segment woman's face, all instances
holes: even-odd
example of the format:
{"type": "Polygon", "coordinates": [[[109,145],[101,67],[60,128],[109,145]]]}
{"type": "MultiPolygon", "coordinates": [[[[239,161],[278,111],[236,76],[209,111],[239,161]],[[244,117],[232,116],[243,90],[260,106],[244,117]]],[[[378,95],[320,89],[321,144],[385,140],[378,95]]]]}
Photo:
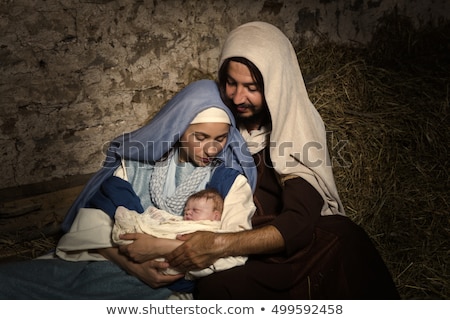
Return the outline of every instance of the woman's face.
{"type": "Polygon", "coordinates": [[[227,141],[229,129],[229,125],[225,123],[200,123],[196,124],[191,124],[187,129],[180,139],[180,161],[185,162],[191,162],[195,165],[200,166],[205,166],[209,164],[224,147],[227,141]]]}

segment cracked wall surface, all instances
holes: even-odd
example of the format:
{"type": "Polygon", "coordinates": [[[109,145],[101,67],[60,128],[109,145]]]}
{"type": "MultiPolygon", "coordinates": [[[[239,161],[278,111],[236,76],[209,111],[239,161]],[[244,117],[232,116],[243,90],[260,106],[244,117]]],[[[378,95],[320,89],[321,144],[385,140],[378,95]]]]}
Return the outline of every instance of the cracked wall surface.
{"type": "Polygon", "coordinates": [[[104,155],[103,150],[110,139],[135,129],[147,122],[163,103],[191,81],[202,78],[214,78],[221,45],[228,32],[240,24],[254,20],[261,20],[275,24],[295,43],[301,41],[316,41],[325,35],[333,41],[366,43],[381,16],[393,10],[410,17],[418,24],[436,23],[443,19],[448,19],[450,7],[446,0],[423,1],[405,0],[320,0],[213,1],[173,0],[164,1],[50,0],[1,0],[0,6],[0,152],[2,161],[0,189],[95,172],[100,168],[104,155]]]}

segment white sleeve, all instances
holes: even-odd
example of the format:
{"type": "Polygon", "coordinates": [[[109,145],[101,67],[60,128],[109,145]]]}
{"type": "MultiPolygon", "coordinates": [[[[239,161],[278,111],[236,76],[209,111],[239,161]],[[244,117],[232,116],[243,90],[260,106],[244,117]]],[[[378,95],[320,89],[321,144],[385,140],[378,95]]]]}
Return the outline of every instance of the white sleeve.
{"type": "Polygon", "coordinates": [[[92,253],[88,250],[95,249],[113,247],[111,232],[113,225],[113,221],[106,213],[99,209],[81,208],[78,213],[68,233],[64,234],[59,241],[56,250],[56,255],[65,260],[73,261],[92,260],[105,260],[105,258],[99,254],[92,253]]]}
{"type": "MultiPolygon", "coordinates": [[[[65,260],[74,261],[87,261],[106,260],[103,256],[99,254],[89,251],[95,249],[106,248],[114,246],[111,235],[114,222],[105,212],[99,209],[87,208],[81,208],[77,214],[74,221],[71,226],[70,230],[62,236],[58,243],[55,251],[56,255],[65,260]]],[[[126,180],[127,178],[125,167],[122,161],[122,165],[115,171],[114,175],[126,180]]]]}
{"type": "Polygon", "coordinates": [[[253,194],[250,186],[247,180],[243,175],[239,175],[235,180],[226,197],[224,200],[224,208],[221,220],[221,224],[220,231],[225,232],[233,232],[237,231],[248,230],[252,228],[251,223],[251,219],[256,209],[253,200],[253,194]]]}

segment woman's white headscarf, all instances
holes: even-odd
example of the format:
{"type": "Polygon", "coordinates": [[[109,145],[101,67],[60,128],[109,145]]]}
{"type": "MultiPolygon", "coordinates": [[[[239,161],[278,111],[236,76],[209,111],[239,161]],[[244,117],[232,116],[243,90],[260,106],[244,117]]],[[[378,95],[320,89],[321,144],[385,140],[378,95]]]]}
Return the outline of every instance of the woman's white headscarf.
{"type": "Polygon", "coordinates": [[[321,215],[344,214],[344,210],[337,191],[327,148],[325,127],[319,114],[309,99],[295,52],[290,41],[279,29],[272,25],[264,22],[250,22],[235,29],[230,33],[224,44],[220,60],[220,66],[226,58],[237,57],[243,57],[249,60],[260,70],[264,80],[264,92],[271,116],[272,124],[272,131],[270,135],[271,150],[270,154],[275,170],[283,177],[298,175],[310,183],[321,195],[325,202],[321,215]]]}

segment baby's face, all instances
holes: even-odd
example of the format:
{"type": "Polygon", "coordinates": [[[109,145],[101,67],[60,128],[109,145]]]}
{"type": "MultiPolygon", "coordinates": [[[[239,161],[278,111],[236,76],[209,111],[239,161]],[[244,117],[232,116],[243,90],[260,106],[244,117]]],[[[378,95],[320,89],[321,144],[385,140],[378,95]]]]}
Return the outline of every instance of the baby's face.
{"type": "Polygon", "coordinates": [[[188,200],[185,206],[184,211],[184,219],[187,220],[220,220],[220,214],[216,211],[214,211],[214,205],[212,200],[208,200],[204,198],[200,198],[198,199],[192,199],[188,200]]]}

